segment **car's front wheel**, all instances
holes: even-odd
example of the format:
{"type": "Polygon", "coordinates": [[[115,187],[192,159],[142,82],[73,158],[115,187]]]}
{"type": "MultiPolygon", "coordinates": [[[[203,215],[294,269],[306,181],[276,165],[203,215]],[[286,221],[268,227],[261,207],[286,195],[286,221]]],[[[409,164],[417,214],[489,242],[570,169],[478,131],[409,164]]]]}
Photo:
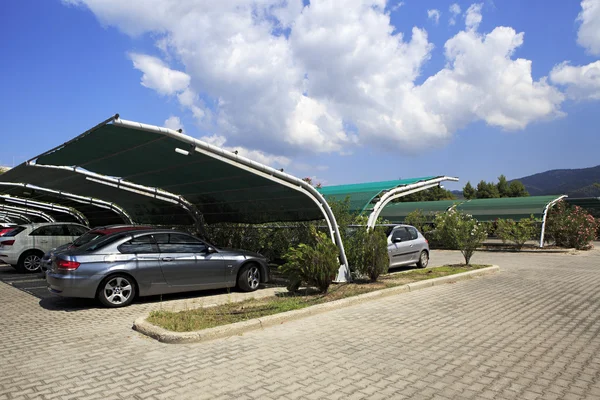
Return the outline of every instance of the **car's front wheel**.
{"type": "Polygon", "coordinates": [[[417,265],[419,268],[423,268],[427,267],[429,260],[429,255],[427,251],[423,250],[420,255],[419,260],[417,263],[417,265]]]}
{"type": "Polygon", "coordinates": [[[101,283],[99,287],[97,297],[100,302],[107,307],[114,308],[128,306],[134,299],[136,292],[136,285],[132,278],[123,274],[117,274],[105,278],[101,283]]]}
{"type": "Polygon", "coordinates": [[[32,273],[39,272],[41,267],[41,259],[43,255],[42,253],[34,250],[28,251],[22,254],[18,261],[18,263],[16,267],[17,271],[24,273],[32,273]]]}
{"type": "Polygon", "coordinates": [[[260,284],[261,278],[261,274],[260,267],[256,264],[247,264],[242,267],[238,275],[238,286],[242,291],[249,292],[257,290],[260,284]]]}

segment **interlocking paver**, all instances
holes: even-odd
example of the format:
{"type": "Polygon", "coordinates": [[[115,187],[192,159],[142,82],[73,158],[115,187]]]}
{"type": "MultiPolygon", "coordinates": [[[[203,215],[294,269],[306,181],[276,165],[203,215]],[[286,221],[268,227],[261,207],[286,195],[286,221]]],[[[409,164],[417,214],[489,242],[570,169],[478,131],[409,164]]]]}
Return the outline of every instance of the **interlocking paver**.
{"type": "MultiPolygon", "coordinates": [[[[171,296],[161,302],[150,299],[119,310],[102,309],[90,301],[37,296],[14,287],[1,277],[10,272],[0,266],[0,329],[3,335],[0,345],[0,398],[143,398],[302,399],[395,398],[453,399],[600,398],[600,250],[576,254],[543,254],[477,253],[473,261],[500,264],[501,272],[488,276],[389,297],[226,339],[187,345],[164,345],[130,330],[133,319],[155,308],[185,308],[185,304],[207,304],[230,299],[239,293],[214,292],[199,298],[171,296]]],[[[432,263],[458,263],[461,259],[457,252],[437,251],[432,254],[432,263]]]]}

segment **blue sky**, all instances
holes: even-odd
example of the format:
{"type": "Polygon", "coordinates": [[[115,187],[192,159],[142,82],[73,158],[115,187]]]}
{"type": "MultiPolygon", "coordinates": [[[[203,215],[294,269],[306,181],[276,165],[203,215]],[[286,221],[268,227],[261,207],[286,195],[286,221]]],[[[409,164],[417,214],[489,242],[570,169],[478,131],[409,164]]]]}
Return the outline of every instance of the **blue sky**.
{"type": "MultiPolygon", "coordinates": [[[[598,79],[587,81],[582,69],[569,69],[560,63],[567,61],[576,68],[600,66],[593,20],[582,30],[581,2],[554,0],[459,2],[454,26],[449,24],[451,2],[405,0],[401,6],[394,2],[348,0],[345,11],[312,4],[254,11],[253,27],[245,16],[227,8],[227,2],[207,12],[206,6],[164,7],[122,2],[22,0],[3,2],[0,50],[5,56],[0,75],[0,111],[4,124],[0,165],[14,165],[72,138],[118,111],[123,118],[158,125],[182,126],[187,134],[230,148],[300,176],[313,176],[329,185],[443,174],[461,177],[461,183],[446,185],[452,189],[461,188],[466,181],[493,180],[500,174],[515,178],[550,169],[590,167],[599,164],[598,150],[600,146],[598,102],[600,95],[598,79]],[[480,59],[472,43],[482,43],[498,27],[511,27],[516,32],[503,31],[504,37],[523,41],[507,55],[489,45],[489,58],[480,59]],[[520,82],[529,76],[534,84],[522,83],[515,99],[507,100],[514,91],[503,87],[517,66],[516,59],[531,60],[531,72],[514,71],[520,82]],[[449,92],[454,105],[435,100],[445,84],[463,89],[449,92]],[[455,43],[456,60],[445,56],[445,43],[455,43]],[[405,45],[409,50],[390,50],[389,43],[405,45]],[[428,10],[439,10],[439,21],[428,17],[428,10]],[[417,43],[413,26],[427,38],[417,43]],[[394,32],[379,29],[386,18],[394,32]],[[283,28],[269,33],[268,24],[272,22],[283,28]],[[469,28],[467,10],[474,19],[469,28]],[[504,80],[491,79],[497,72],[504,80]]],[[[596,11],[598,0],[587,0],[596,11]]]]}

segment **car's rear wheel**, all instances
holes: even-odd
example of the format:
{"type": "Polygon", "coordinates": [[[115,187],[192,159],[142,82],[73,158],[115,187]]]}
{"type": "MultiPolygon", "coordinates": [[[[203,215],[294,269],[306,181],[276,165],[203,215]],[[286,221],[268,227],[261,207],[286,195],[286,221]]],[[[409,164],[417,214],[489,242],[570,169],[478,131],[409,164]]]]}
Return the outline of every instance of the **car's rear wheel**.
{"type": "Polygon", "coordinates": [[[22,254],[18,261],[16,268],[18,272],[27,273],[33,273],[41,271],[41,260],[44,255],[40,252],[35,250],[31,250],[22,254]]]}
{"type": "Polygon", "coordinates": [[[136,284],[132,278],[123,274],[115,274],[117,275],[112,275],[104,279],[99,286],[97,297],[100,302],[107,307],[114,308],[128,306],[134,300],[136,293],[136,284]]]}
{"type": "Polygon", "coordinates": [[[417,263],[417,267],[422,268],[423,268],[427,267],[429,260],[429,255],[427,251],[423,250],[420,255],[419,260],[417,263]]]}
{"type": "Polygon", "coordinates": [[[251,263],[253,264],[247,264],[242,267],[238,275],[238,281],[237,279],[238,286],[242,291],[249,292],[257,290],[260,284],[261,278],[261,272],[260,268],[257,264],[251,263]]]}

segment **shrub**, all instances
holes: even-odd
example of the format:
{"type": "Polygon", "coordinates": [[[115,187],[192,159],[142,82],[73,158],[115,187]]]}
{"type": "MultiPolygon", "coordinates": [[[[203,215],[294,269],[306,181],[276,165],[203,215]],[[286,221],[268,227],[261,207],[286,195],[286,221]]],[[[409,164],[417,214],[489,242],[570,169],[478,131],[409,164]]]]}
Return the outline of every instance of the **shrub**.
{"type": "Polygon", "coordinates": [[[565,201],[560,201],[550,210],[547,221],[547,228],[548,232],[553,238],[557,246],[580,249],[587,249],[591,247],[591,242],[596,236],[597,223],[595,219],[583,209],[577,206],[571,207],[567,205],[565,201]]]}
{"type": "Polygon", "coordinates": [[[475,251],[483,242],[488,237],[484,227],[480,224],[470,215],[459,212],[451,208],[448,212],[437,214],[435,220],[435,234],[436,240],[443,244],[444,248],[457,249],[461,251],[465,260],[465,264],[469,264],[472,257],[475,251]]]}
{"type": "Polygon", "coordinates": [[[431,229],[428,224],[428,218],[424,215],[420,209],[416,209],[405,216],[404,223],[415,227],[422,233],[423,233],[431,229]]]}
{"type": "Polygon", "coordinates": [[[357,217],[355,221],[357,225],[361,225],[353,233],[349,235],[345,245],[347,258],[352,271],[367,277],[372,281],[376,281],[381,274],[386,273],[389,267],[389,260],[387,252],[387,237],[384,228],[379,227],[367,230],[365,226],[367,217],[357,217]]]}
{"type": "Polygon", "coordinates": [[[289,280],[288,290],[295,292],[302,285],[316,287],[320,292],[325,293],[335,277],[339,268],[338,256],[339,252],[337,247],[326,234],[317,232],[315,227],[311,228],[312,243],[308,244],[304,243],[290,247],[284,258],[287,262],[278,268],[289,280]]]}
{"type": "Polygon", "coordinates": [[[517,249],[521,250],[526,241],[532,239],[536,231],[536,221],[532,215],[531,217],[523,219],[517,222],[511,219],[499,219],[497,222],[497,226],[496,235],[501,239],[503,243],[511,242],[515,243],[517,249]]]}

